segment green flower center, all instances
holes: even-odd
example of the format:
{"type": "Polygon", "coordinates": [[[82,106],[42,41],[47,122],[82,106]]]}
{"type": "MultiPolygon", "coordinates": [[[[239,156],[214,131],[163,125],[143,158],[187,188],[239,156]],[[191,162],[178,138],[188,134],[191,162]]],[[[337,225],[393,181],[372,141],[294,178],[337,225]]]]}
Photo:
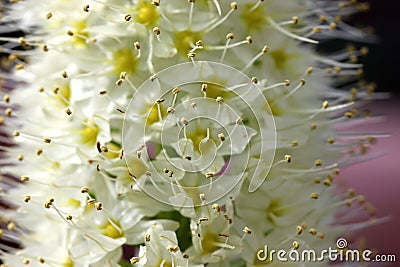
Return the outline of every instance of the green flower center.
{"type": "Polygon", "coordinates": [[[131,74],[135,72],[137,68],[138,64],[138,59],[133,49],[128,48],[124,48],[116,51],[113,53],[113,57],[112,62],[114,64],[114,68],[113,73],[118,76],[119,76],[121,72],[126,72],[129,74],[131,74]]]}
{"type": "Polygon", "coordinates": [[[289,58],[289,56],[284,49],[278,49],[280,50],[275,50],[270,52],[269,54],[274,61],[275,66],[279,69],[283,69],[285,66],[289,58]]]}
{"type": "Polygon", "coordinates": [[[134,20],[135,18],[135,21],[146,26],[147,27],[152,27],[156,25],[158,21],[160,16],[158,12],[156,7],[149,1],[140,1],[134,11],[135,15],[134,20]]]}
{"type": "Polygon", "coordinates": [[[82,48],[86,47],[87,43],[86,42],[87,38],[90,36],[88,32],[85,30],[87,27],[87,25],[85,21],[79,21],[75,22],[71,25],[75,28],[74,29],[72,32],[74,33],[74,35],[72,39],[74,44],[76,48],[82,48]]]}
{"type": "Polygon", "coordinates": [[[149,104],[147,108],[147,110],[150,109],[149,113],[147,117],[146,123],[147,125],[151,125],[155,123],[160,121],[166,117],[167,113],[167,111],[163,104],[159,104],[160,112],[160,113],[159,115],[158,106],[153,104],[149,104]],[[160,115],[161,114],[162,119],[161,117],[160,119],[160,115]]]}
{"type": "Polygon", "coordinates": [[[74,264],[72,260],[68,257],[68,258],[64,264],[63,263],[63,267],[74,267],[74,264]]]}
{"type": "Polygon", "coordinates": [[[70,89],[69,85],[62,85],[64,86],[60,86],[56,96],[56,99],[64,106],[68,106],[68,103],[66,103],[70,100],[71,92],[71,87],[70,89]]]}
{"type": "Polygon", "coordinates": [[[177,49],[178,53],[184,57],[187,57],[187,53],[190,51],[197,41],[201,40],[202,35],[201,34],[197,32],[193,32],[188,30],[188,31],[177,32],[175,33],[174,42],[175,46],[177,49]]]}
{"type": "Polygon", "coordinates": [[[207,130],[200,127],[195,127],[194,129],[190,130],[188,130],[186,134],[187,138],[191,140],[193,142],[194,150],[199,152],[199,145],[202,140],[207,137],[207,130]]]}
{"type": "Polygon", "coordinates": [[[98,136],[100,130],[98,126],[92,121],[88,121],[84,127],[79,131],[79,133],[81,137],[81,142],[90,146],[95,144],[97,140],[97,136],[98,136]]]}
{"type": "MultiPolygon", "coordinates": [[[[138,179],[148,171],[148,169],[146,165],[144,164],[142,160],[135,158],[129,158],[128,161],[128,165],[131,166],[131,174],[138,179]]],[[[129,179],[131,179],[130,177],[129,179]]]]}
{"type": "Polygon", "coordinates": [[[220,249],[220,248],[221,247],[216,244],[220,242],[220,237],[210,232],[206,232],[203,236],[202,243],[202,248],[205,253],[212,253],[217,250],[220,249]]]}
{"type": "Polygon", "coordinates": [[[263,6],[261,5],[255,9],[251,11],[254,5],[252,4],[246,4],[241,15],[241,18],[248,31],[256,32],[257,31],[261,31],[262,29],[265,25],[267,21],[267,19],[263,6]]]}
{"type": "Polygon", "coordinates": [[[280,204],[278,200],[272,200],[269,204],[267,208],[266,209],[266,218],[269,222],[274,223],[274,217],[278,217],[282,215],[282,210],[280,210],[280,204]]]}
{"type": "Polygon", "coordinates": [[[100,227],[102,234],[111,238],[116,239],[122,237],[123,237],[123,231],[119,229],[122,229],[120,225],[117,221],[113,220],[111,224],[111,222],[108,222],[100,227]]]}

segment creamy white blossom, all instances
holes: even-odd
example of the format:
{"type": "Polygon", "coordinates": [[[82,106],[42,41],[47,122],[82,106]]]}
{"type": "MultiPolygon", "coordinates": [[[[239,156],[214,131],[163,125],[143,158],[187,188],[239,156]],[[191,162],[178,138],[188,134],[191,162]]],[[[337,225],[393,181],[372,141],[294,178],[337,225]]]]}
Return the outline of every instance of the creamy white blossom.
{"type": "MultiPolygon", "coordinates": [[[[9,54],[9,63],[15,70],[1,74],[15,89],[1,94],[5,100],[1,107],[5,115],[0,117],[3,131],[13,142],[0,145],[4,153],[0,163],[5,180],[0,182],[2,199],[11,207],[1,217],[9,223],[1,233],[1,256],[6,266],[98,266],[228,266],[280,265],[280,262],[259,261],[256,254],[265,244],[274,249],[313,249],[320,251],[335,244],[336,237],[374,223],[363,221],[362,206],[373,216],[373,208],[351,190],[346,194],[337,193],[334,177],[339,174],[339,168],[362,158],[375,138],[352,136],[358,142],[349,141],[336,128],[364,121],[357,109],[358,101],[372,97],[374,85],[357,83],[363,67],[356,58],[368,52],[366,48],[345,50],[329,55],[319,54],[316,49],[320,40],[336,37],[353,40],[372,37],[345,22],[340,18],[368,8],[366,4],[353,1],[292,0],[249,0],[234,2],[214,0],[181,1],[175,0],[96,0],[48,1],[26,0],[7,5],[0,31],[23,30],[24,37],[0,37],[2,51],[9,54]],[[8,242],[19,243],[20,249],[12,248],[8,242]]],[[[328,260],[317,265],[329,266],[328,260]]]]}

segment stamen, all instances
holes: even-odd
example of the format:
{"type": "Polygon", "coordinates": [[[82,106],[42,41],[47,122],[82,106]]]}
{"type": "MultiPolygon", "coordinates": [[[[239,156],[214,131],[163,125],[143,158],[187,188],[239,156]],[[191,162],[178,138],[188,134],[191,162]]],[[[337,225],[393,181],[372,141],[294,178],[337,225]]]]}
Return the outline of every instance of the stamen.
{"type": "Polygon", "coordinates": [[[141,47],[139,42],[137,41],[135,42],[134,43],[135,48],[138,52],[137,58],[140,58],[141,56],[141,47]]]}
{"type": "Polygon", "coordinates": [[[221,16],[222,13],[221,8],[219,4],[218,0],[212,0],[217,11],[219,16],[221,16]]]}
{"type": "Polygon", "coordinates": [[[272,168],[273,168],[283,163],[291,163],[292,159],[291,155],[286,155],[285,154],[284,159],[278,161],[273,164],[272,168]]]}
{"type": "Polygon", "coordinates": [[[243,231],[244,233],[249,235],[252,234],[252,230],[246,226],[247,227],[244,227],[243,231]]]}
{"type": "Polygon", "coordinates": [[[296,250],[299,248],[299,242],[298,241],[294,241],[293,244],[293,249],[296,250]]]}
{"type": "Polygon", "coordinates": [[[261,90],[266,91],[273,89],[274,89],[281,86],[290,86],[290,81],[288,80],[283,81],[285,82],[278,83],[265,87],[261,90]]]}
{"type": "Polygon", "coordinates": [[[160,0],[152,0],[151,3],[152,4],[158,7],[159,5],[160,7],[160,0]]]}
{"type": "Polygon", "coordinates": [[[257,9],[264,0],[259,0],[249,11],[249,13],[251,13],[257,9]]]}
{"type": "Polygon", "coordinates": [[[221,209],[220,205],[216,204],[213,204],[212,206],[212,210],[213,208],[216,212],[220,212],[221,210],[221,209]]]}
{"type": "Polygon", "coordinates": [[[46,201],[44,205],[45,208],[48,209],[52,206],[54,202],[54,198],[50,198],[47,200],[46,201]]]}
{"type": "Polygon", "coordinates": [[[192,52],[190,52],[187,54],[188,60],[189,58],[192,62],[195,67],[196,65],[194,59],[196,55],[196,53],[192,52]]]}
{"type": "Polygon", "coordinates": [[[208,97],[207,96],[207,86],[208,88],[207,84],[202,84],[201,87],[201,91],[203,94],[204,98],[208,97]]]}
{"type": "Polygon", "coordinates": [[[267,17],[268,21],[275,29],[284,34],[294,39],[304,42],[306,42],[314,44],[318,44],[319,42],[315,40],[314,40],[304,37],[294,34],[288,31],[283,28],[272,19],[273,18],[267,17]]]}
{"type": "Polygon", "coordinates": [[[231,39],[232,41],[233,37],[233,34],[228,34],[226,38],[227,40],[226,44],[222,46],[214,46],[208,45],[204,47],[204,49],[209,50],[221,50],[225,51],[225,50],[233,48],[246,44],[251,44],[252,42],[252,40],[250,36],[246,37],[246,39],[242,41],[235,43],[229,45],[231,39]]]}
{"type": "Polygon", "coordinates": [[[161,123],[163,120],[161,108],[160,104],[165,101],[164,100],[163,98],[161,102],[161,100],[157,101],[156,102],[158,114],[159,122],[161,123]]]}
{"type": "Polygon", "coordinates": [[[157,38],[160,42],[159,36],[161,32],[160,28],[158,27],[154,27],[152,30],[154,35],[156,35],[157,38]]]}
{"type": "Polygon", "coordinates": [[[296,16],[293,16],[291,20],[286,21],[282,22],[279,23],[280,26],[293,25],[294,25],[298,24],[299,20],[300,19],[296,16]]]}
{"type": "Polygon", "coordinates": [[[250,61],[241,71],[243,72],[245,71],[253,65],[256,60],[257,60],[269,50],[269,47],[268,46],[264,46],[261,52],[257,55],[251,60],[250,61]]]}
{"type": "Polygon", "coordinates": [[[316,229],[314,228],[310,228],[308,232],[312,235],[316,235],[317,233],[316,229]]]}
{"type": "MultiPolygon", "coordinates": [[[[173,109],[175,105],[177,98],[177,96],[180,91],[179,87],[175,87],[171,92],[172,92],[173,96],[172,102],[170,108],[172,108],[173,109]]],[[[169,111],[168,113],[170,113],[169,111]]]]}
{"type": "Polygon", "coordinates": [[[205,27],[204,33],[206,34],[213,30],[226,21],[233,12],[238,9],[238,6],[236,2],[231,2],[231,8],[227,14],[221,19],[213,24],[209,26],[205,27]]]}
{"type": "MultiPolygon", "coordinates": [[[[150,73],[154,74],[155,72],[154,67],[152,62],[153,52],[153,34],[149,34],[149,41],[148,46],[149,44],[149,50],[148,57],[146,62],[150,73]]],[[[158,35],[157,36],[158,38],[158,35]]]]}
{"type": "Polygon", "coordinates": [[[64,79],[68,78],[68,75],[66,71],[63,71],[61,74],[61,75],[64,79]]]}
{"type": "Polygon", "coordinates": [[[301,234],[303,231],[303,227],[301,226],[296,226],[296,231],[297,235],[301,235],[301,234]]]}
{"type": "Polygon", "coordinates": [[[131,21],[132,17],[132,15],[130,14],[126,14],[124,18],[126,22],[127,20],[127,22],[131,21]]]}
{"type": "MultiPolygon", "coordinates": [[[[133,265],[139,262],[141,258],[137,257],[133,257],[131,258],[130,259],[130,263],[133,265]]],[[[145,257],[145,255],[141,256],[144,257],[145,257]]]]}
{"type": "Polygon", "coordinates": [[[190,53],[194,52],[199,49],[203,49],[204,48],[203,46],[203,42],[200,40],[198,40],[193,47],[189,52],[190,53]]]}
{"type": "Polygon", "coordinates": [[[195,0],[188,0],[188,1],[190,4],[189,18],[188,21],[188,29],[190,30],[192,26],[193,11],[195,0]]]}
{"type": "MultiPolygon", "coordinates": [[[[298,91],[298,89],[304,86],[306,82],[305,81],[304,79],[301,79],[299,84],[293,89],[291,90],[289,94],[286,95],[281,99],[280,100],[289,98],[291,96],[298,91]]],[[[286,86],[286,83],[285,84],[286,86]]]]}
{"type": "Polygon", "coordinates": [[[227,40],[222,54],[220,60],[220,62],[223,62],[224,59],[230,42],[234,37],[234,34],[232,33],[228,33],[226,36],[226,40],[227,40]]]}
{"type": "Polygon", "coordinates": [[[85,12],[89,12],[89,5],[87,4],[86,3],[83,7],[83,11],[85,12]]]}
{"type": "Polygon", "coordinates": [[[316,56],[315,55],[315,59],[322,63],[326,64],[327,65],[339,67],[345,69],[355,69],[363,67],[363,66],[364,65],[360,64],[344,63],[336,60],[324,57],[316,56]]]}

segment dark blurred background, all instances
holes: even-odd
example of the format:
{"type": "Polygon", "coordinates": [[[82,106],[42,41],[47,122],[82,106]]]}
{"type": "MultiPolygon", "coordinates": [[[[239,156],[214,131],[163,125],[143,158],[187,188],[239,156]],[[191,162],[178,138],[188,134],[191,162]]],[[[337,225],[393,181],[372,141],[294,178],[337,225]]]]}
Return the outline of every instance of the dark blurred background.
{"type": "Polygon", "coordinates": [[[375,44],[369,44],[370,53],[365,60],[366,64],[365,69],[365,78],[369,81],[376,81],[378,85],[378,91],[392,91],[393,97],[400,98],[400,80],[396,79],[400,77],[400,19],[399,11],[400,9],[400,0],[367,0],[371,5],[370,11],[357,14],[353,19],[354,23],[359,23],[365,26],[370,26],[374,28],[376,35],[380,37],[380,41],[375,44]]]}

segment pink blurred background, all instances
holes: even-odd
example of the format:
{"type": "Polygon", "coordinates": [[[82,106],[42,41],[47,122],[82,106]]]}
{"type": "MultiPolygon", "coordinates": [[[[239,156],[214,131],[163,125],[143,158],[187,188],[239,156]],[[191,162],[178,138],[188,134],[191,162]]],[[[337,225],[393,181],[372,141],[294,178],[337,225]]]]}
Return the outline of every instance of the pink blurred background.
{"type": "Polygon", "coordinates": [[[344,183],[349,187],[354,188],[356,192],[365,196],[367,201],[371,203],[376,209],[376,217],[389,217],[388,221],[368,228],[356,234],[367,239],[367,249],[376,249],[379,254],[396,254],[397,263],[385,265],[386,266],[399,266],[400,254],[400,248],[399,244],[400,238],[400,155],[400,122],[399,118],[400,110],[400,100],[396,99],[377,101],[370,104],[366,107],[372,110],[377,114],[381,114],[385,115],[384,121],[376,124],[363,126],[351,130],[365,130],[371,132],[390,132],[392,136],[379,139],[377,143],[373,145],[370,153],[379,153],[383,152],[385,155],[372,160],[367,161],[342,169],[339,182],[344,183]]]}

